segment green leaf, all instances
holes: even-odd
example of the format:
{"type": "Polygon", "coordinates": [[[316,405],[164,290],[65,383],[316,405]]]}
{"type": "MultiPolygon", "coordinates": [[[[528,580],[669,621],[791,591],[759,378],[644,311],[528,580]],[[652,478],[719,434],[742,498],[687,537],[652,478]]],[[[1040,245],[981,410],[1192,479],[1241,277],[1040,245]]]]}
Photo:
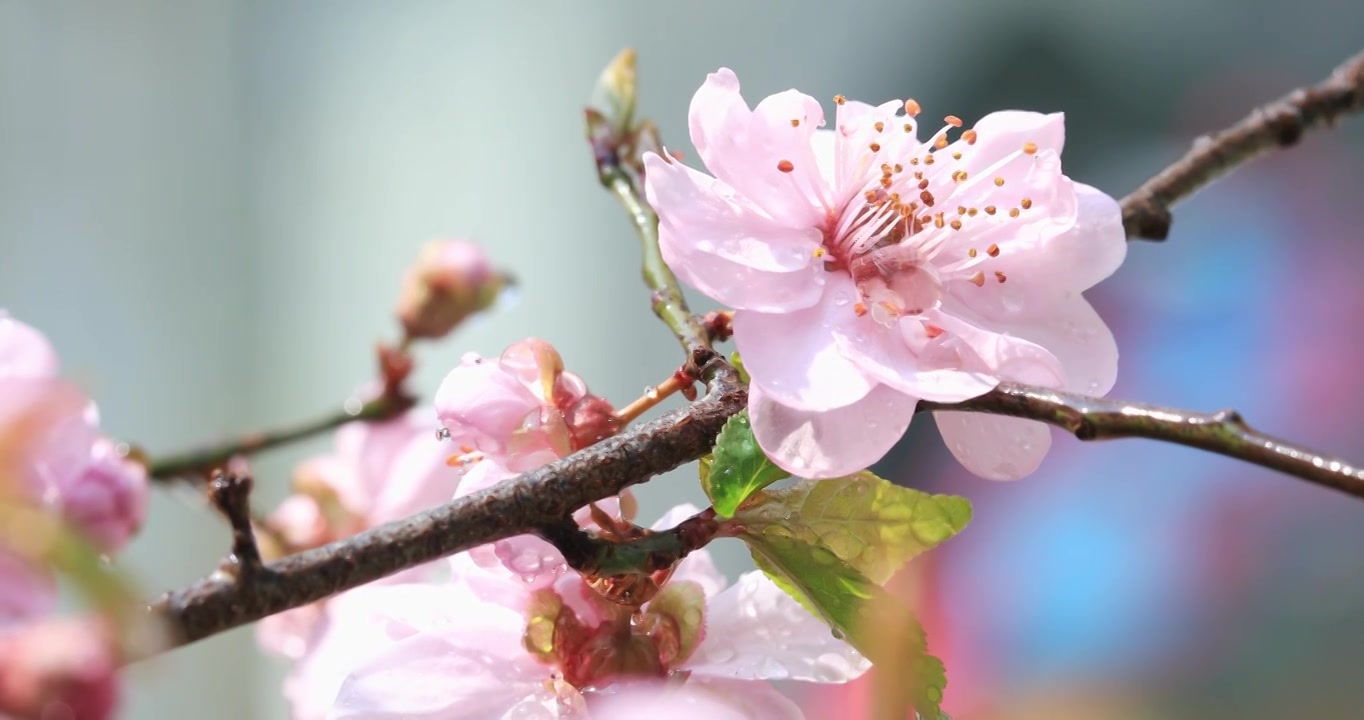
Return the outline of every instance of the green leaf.
{"type": "Polygon", "coordinates": [[[972,511],[969,500],[949,495],[933,495],[901,487],[865,471],[845,478],[800,481],[787,488],[763,492],[755,496],[733,516],[736,524],[761,531],[778,525],[808,544],[821,544],[876,583],[884,583],[909,560],[960,532],[970,520],[972,511]]]}
{"type": "Polygon", "coordinates": [[[829,624],[837,637],[842,637],[878,667],[880,675],[896,678],[895,694],[925,717],[937,718],[946,682],[945,668],[940,660],[928,653],[925,633],[907,605],[826,547],[805,541],[778,525],[769,525],[763,529],[749,528],[740,537],[747,543],[757,566],[781,588],[814,614],[829,624]]]}
{"type": "Polygon", "coordinates": [[[708,471],[703,464],[702,484],[718,516],[726,518],[731,517],[742,502],[755,492],[789,475],[785,471],[773,464],[762,451],[753,435],[747,412],[745,411],[730,418],[718,436],[708,471]]]}

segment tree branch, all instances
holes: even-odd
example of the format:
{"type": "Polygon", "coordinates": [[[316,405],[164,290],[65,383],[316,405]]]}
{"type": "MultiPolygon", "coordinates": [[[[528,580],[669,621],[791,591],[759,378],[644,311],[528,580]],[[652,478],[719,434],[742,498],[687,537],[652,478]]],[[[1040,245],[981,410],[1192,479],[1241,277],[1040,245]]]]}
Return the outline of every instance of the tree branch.
{"type": "Polygon", "coordinates": [[[1109,399],[1095,398],[1009,383],[1005,383],[989,393],[960,403],[919,403],[918,411],[956,410],[1004,415],[1041,421],[1058,427],[1085,441],[1129,437],[1141,437],[1198,448],[1276,470],[1360,498],[1364,498],[1364,469],[1337,458],[1326,456],[1254,430],[1233,410],[1201,413],[1109,399]]]}
{"type": "Polygon", "coordinates": [[[270,431],[252,433],[221,443],[167,456],[150,462],[149,473],[153,479],[166,480],[207,471],[222,465],[236,455],[253,453],[305,439],[355,421],[379,421],[393,418],[413,406],[413,399],[385,394],[366,403],[355,413],[340,412],[298,425],[270,431]]]}
{"type": "Polygon", "coordinates": [[[385,524],[344,540],[268,563],[248,583],[218,574],[163,597],[151,610],[174,630],[179,644],[187,643],[297,607],[431,561],[487,543],[551,526],[581,507],[603,499],[708,453],[725,420],[746,407],[747,395],[733,368],[715,355],[702,372],[712,378],[708,394],[699,401],[550,464],[401,521],[385,524]]]}
{"type": "Polygon", "coordinates": [[[709,508],[667,530],[655,531],[639,528],[637,536],[624,539],[610,539],[603,533],[592,533],[581,528],[569,518],[537,530],[536,534],[554,545],[564,557],[569,566],[586,575],[611,576],[629,573],[650,573],[671,567],[691,553],[707,545],[716,535],[720,528],[713,509],[709,508]]]}
{"type": "Polygon", "coordinates": [[[1360,53],[1336,68],[1326,80],[1314,86],[1298,89],[1271,103],[1256,109],[1236,124],[1211,136],[1200,137],[1184,156],[1144,183],[1121,201],[1124,225],[1128,237],[1161,240],[1167,238],[1172,221],[1170,207],[1246,161],[1272,150],[1295,145],[1307,131],[1332,124],[1344,114],[1364,111],[1364,53],[1360,53]]]}

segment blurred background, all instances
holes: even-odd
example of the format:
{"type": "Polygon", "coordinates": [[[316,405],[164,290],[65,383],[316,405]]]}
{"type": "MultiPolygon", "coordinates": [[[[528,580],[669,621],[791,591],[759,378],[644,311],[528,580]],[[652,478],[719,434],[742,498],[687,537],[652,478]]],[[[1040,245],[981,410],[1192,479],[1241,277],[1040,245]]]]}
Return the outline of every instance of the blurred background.
{"type": "MultiPolygon", "coordinates": [[[[156,452],[330,411],[373,373],[373,343],[397,337],[391,314],[401,272],[427,239],[458,234],[476,238],[521,279],[519,300],[440,344],[420,347],[418,387],[428,394],[467,349],[491,355],[528,334],[550,339],[596,392],[623,403],[676,367],[677,349],[646,307],[633,235],[620,209],[596,186],[580,111],[600,67],[625,45],[640,49],[641,111],[657,120],[669,145],[686,150],[686,105],[708,71],[735,68],[751,102],[793,86],[820,98],[916,98],[929,114],[976,117],[1004,106],[1067,113],[1067,174],[1121,196],[1182,151],[1192,138],[1325,73],[1364,44],[1364,5],[1330,0],[935,2],[634,3],[312,2],[89,2],[0,0],[0,306],[49,334],[72,375],[100,402],[106,431],[156,452]]],[[[902,484],[966,495],[977,505],[972,527],[915,568],[933,646],[949,665],[948,711],[956,718],[1358,718],[1364,705],[1364,506],[1324,490],[1229,460],[1139,440],[1085,445],[1061,436],[1039,473],[1023,482],[996,485],[967,475],[951,462],[931,428],[918,425],[878,470],[902,484]]],[[[1167,244],[1134,243],[1120,273],[1092,293],[1125,353],[1115,396],[1207,410],[1235,405],[1261,428],[1363,461],[1364,233],[1355,213],[1364,197],[1364,121],[1244,169],[1181,207],[1167,244]]],[[[247,628],[134,667],[125,712],[128,718],[283,718],[280,662],[262,659],[247,628]]],[[[150,595],[209,572],[228,544],[213,514],[176,493],[157,492],[146,529],[126,561],[150,595]]],[[[326,438],[259,460],[258,505],[283,497],[292,463],[328,445],[326,438]]],[[[640,488],[645,518],[700,494],[689,468],[640,488]]],[[[811,718],[853,717],[862,682],[806,699],[811,718]]],[[[717,545],[731,573],[745,568],[741,547],[717,545]]]]}

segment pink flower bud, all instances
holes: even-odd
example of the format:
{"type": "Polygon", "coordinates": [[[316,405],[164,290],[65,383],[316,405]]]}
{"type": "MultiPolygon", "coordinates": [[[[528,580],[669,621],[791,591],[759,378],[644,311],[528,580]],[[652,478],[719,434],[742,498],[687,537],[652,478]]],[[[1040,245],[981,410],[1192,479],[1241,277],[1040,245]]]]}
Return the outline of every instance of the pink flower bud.
{"type": "Polygon", "coordinates": [[[78,620],[51,620],[25,627],[0,638],[0,714],[22,718],[77,718],[81,720],[100,720],[113,717],[119,694],[112,632],[106,623],[99,620],[82,619],[78,620]]]}
{"type": "Polygon", "coordinates": [[[68,480],[61,488],[63,515],[103,552],[114,553],[121,549],[140,528],[145,518],[148,498],[148,481],[145,467],[122,456],[114,444],[105,438],[94,441],[88,466],[81,472],[68,480]]]}
{"type": "Polygon", "coordinates": [[[398,303],[397,314],[410,338],[440,338],[447,334],[471,315],[487,308],[493,303],[506,282],[506,278],[495,271],[481,247],[473,243],[460,240],[444,240],[430,242],[422,249],[415,264],[404,277],[398,303]]]}

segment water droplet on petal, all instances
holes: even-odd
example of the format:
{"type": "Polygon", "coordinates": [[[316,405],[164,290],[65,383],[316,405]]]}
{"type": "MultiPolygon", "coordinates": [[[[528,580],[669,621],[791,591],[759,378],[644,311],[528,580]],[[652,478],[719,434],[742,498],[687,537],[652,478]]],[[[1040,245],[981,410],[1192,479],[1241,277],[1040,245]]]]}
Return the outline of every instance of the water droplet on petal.
{"type": "Polygon", "coordinates": [[[839,291],[833,295],[833,301],[835,305],[840,307],[845,306],[850,302],[850,295],[845,291],[839,291]]]}

